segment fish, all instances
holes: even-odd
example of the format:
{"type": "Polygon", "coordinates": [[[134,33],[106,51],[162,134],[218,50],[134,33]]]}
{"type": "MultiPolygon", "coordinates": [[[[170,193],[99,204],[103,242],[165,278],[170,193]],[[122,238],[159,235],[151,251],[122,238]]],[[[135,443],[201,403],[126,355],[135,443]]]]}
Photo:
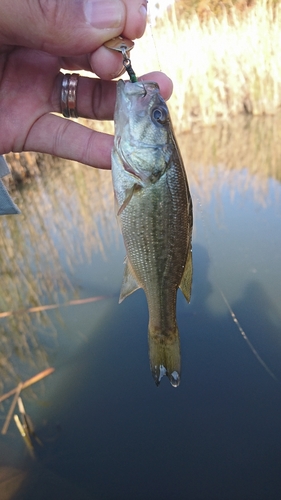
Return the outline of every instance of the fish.
{"type": "Polygon", "coordinates": [[[192,273],[192,237],[193,217],[192,200],[182,159],[175,137],[167,104],[161,95],[158,83],[149,81],[126,82],[119,80],[117,84],[117,95],[114,115],[115,135],[112,153],[112,175],[117,219],[120,226],[126,251],[124,275],[120,293],[119,304],[132,293],[142,287],[145,293],[149,311],[148,336],[150,367],[155,382],[158,386],[163,376],[167,376],[172,386],[176,387],[180,384],[181,370],[180,339],[176,318],[176,307],[177,291],[179,287],[187,301],[191,299],[192,273]]]}

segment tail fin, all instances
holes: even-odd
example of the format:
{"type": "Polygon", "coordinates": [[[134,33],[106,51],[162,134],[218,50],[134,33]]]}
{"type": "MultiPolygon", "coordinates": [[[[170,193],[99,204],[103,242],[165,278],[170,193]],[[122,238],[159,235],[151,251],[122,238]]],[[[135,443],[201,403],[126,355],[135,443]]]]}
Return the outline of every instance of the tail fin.
{"type": "Polygon", "coordinates": [[[176,326],[174,331],[167,334],[160,334],[153,329],[149,327],[148,335],[150,364],[152,375],[157,386],[159,385],[161,380],[164,375],[168,377],[170,382],[173,387],[177,387],[180,383],[181,364],[180,345],[179,333],[176,326]]]}

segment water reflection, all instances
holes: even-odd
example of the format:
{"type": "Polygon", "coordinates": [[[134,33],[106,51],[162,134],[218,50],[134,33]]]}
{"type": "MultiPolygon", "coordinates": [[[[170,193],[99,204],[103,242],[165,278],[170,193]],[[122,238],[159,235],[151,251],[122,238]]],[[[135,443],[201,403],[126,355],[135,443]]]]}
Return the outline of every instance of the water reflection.
{"type": "MultiPolygon", "coordinates": [[[[26,313],[1,320],[1,381],[6,391],[44,366],[55,366],[57,372],[25,397],[26,410],[34,422],[37,435],[44,445],[36,449],[37,462],[32,464],[14,426],[1,438],[0,459],[0,479],[15,490],[7,492],[7,499],[76,498],[137,500],[145,498],[210,499],[210,491],[217,500],[279,499],[281,456],[279,443],[281,404],[280,384],[276,383],[258,362],[239,332],[220,294],[222,290],[251,342],[277,378],[281,380],[280,248],[281,244],[280,222],[281,186],[275,123],[267,119],[240,122],[179,137],[195,206],[194,255],[194,282],[191,304],[187,305],[180,293],[178,299],[178,316],[182,353],[182,384],[173,392],[168,383],[157,389],[151,380],[147,351],[147,308],[144,293],[139,290],[118,307],[118,297],[122,279],[124,251],[114,216],[110,174],[74,165],[64,165],[60,173],[54,171],[18,192],[17,201],[24,215],[4,218],[1,230],[1,311],[25,309],[29,307],[97,296],[108,297],[96,302],[61,308],[58,316],[54,310],[34,315],[26,313]]],[[[5,404],[2,421],[8,411],[5,404]]]]}
{"type": "Polygon", "coordinates": [[[194,129],[194,133],[180,135],[178,139],[192,183],[200,189],[201,197],[210,199],[214,186],[218,190],[226,181],[231,187],[231,197],[238,189],[240,193],[252,191],[257,202],[262,205],[266,202],[268,191],[268,184],[270,179],[281,180],[281,149],[279,133],[281,125],[281,112],[277,115],[260,118],[240,116],[232,122],[224,122],[212,128],[194,129]],[[231,178],[234,171],[235,175],[231,178]]]}
{"type": "MultiPolygon", "coordinates": [[[[54,473],[60,481],[60,494],[69,492],[70,483],[74,484],[83,498],[83,491],[91,498],[172,498],[209,498],[209,492],[213,490],[215,498],[227,498],[234,478],[241,485],[228,498],[258,498],[258,493],[269,487],[270,498],[276,498],[274,487],[280,474],[273,468],[266,469],[266,474],[255,475],[257,470],[268,462],[280,461],[280,452],[275,445],[279,422],[281,398],[279,389],[263,371],[244,344],[225,310],[222,315],[213,315],[208,306],[208,296],[213,287],[208,278],[209,259],[205,249],[194,244],[195,270],[200,266],[202,256],[204,265],[199,278],[195,280],[195,298],[191,313],[182,301],[179,310],[179,321],[182,334],[182,351],[184,370],[182,384],[175,397],[167,384],[157,391],[150,379],[144,335],[146,323],[142,308],[146,303],[141,291],[128,298],[129,304],[113,308],[111,319],[101,324],[102,342],[93,336],[85,347],[77,352],[62,386],[52,393],[56,401],[55,418],[62,423],[62,433],[59,439],[48,446],[48,453],[40,453],[40,462],[27,477],[19,498],[33,498],[34,491],[46,487],[50,494],[55,495],[54,473]],[[241,466],[249,470],[255,481],[249,482],[247,474],[241,476],[241,466]],[[140,325],[138,331],[132,332],[132,323],[140,325]],[[200,299],[201,284],[203,284],[204,300],[200,299]]],[[[243,295],[246,311],[251,302],[251,297],[243,295]]],[[[265,313],[261,312],[264,326],[270,327],[265,313]]],[[[39,426],[38,433],[43,433],[39,426]]]]}
{"type": "Polygon", "coordinates": [[[1,311],[5,313],[13,311],[18,312],[1,319],[2,348],[0,356],[1,384],[9,374],[14,377],[21,372],[13,366],[19,366],[20,357],[24,359],[24,365],[29,358],[33,371],[36,366],[39,370],[48,364],[44,340],[39,337],[43,327],[49,343],[52,337],[55,343],[56,332],[44,309],[44,305],[65,302],[79,296],[71,279],[74,266],[79,262],[90,261],[92,252],[98,252],[104,256],[104,246],[114,242],[112,194],[110,174],[105,172],[102,178],[99,171],[75,165],[62,164],[63,183],[57,171],[49,172],[47,177],[37,178],[35,184],[26,186],[18,192],[16,197],[22,208],[22,214],[19,218],[3,217],[0,233],[0,244],[1,286],[0,299],[1,311]],[[39,309],[31,320],[30,311],[31,307],[39,309]],[[16,363],[11,359],[16,356],[16,363]],[[85,192],[91,194],[85,197],[85,192]]]}

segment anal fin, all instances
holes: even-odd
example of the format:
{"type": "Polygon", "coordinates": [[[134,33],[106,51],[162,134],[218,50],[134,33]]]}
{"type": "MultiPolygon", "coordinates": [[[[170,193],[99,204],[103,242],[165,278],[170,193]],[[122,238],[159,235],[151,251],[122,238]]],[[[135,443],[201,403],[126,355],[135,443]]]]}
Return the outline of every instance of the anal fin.
{"type": "Polygon", "coordinates": [[[188,253],[184,271],[181,282],[179,286],[183,294],[188,302],[190,302],[191,295],[192,279],[193,272],[192,257],[192,252],[191,245],[188,252],[188,253]]]}
{"type": "Polygon", "coordinates": [[[125,266],[122,284],[120,293],[119,302],[120,303],[128,296],[138,289],[140,288],[140,286],[137,282],[135,278],[133,276],[130,270],[128,260],[126,256],[125,262],[125,266]]]}

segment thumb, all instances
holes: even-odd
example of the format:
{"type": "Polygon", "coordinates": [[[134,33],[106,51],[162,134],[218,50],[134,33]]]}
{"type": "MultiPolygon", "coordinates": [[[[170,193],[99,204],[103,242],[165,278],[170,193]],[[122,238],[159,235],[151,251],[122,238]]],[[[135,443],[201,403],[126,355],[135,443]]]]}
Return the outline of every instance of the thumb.
{"type": "Polygon", "coordinates": [[[0,0],[0,44],[17,45],[42,50],[60,56],[76,55],[91,52],[108,40],[122,33],[126,20],[126,9],[122,0],[34,0],[30,1],[16,0],[0,0]]]}

